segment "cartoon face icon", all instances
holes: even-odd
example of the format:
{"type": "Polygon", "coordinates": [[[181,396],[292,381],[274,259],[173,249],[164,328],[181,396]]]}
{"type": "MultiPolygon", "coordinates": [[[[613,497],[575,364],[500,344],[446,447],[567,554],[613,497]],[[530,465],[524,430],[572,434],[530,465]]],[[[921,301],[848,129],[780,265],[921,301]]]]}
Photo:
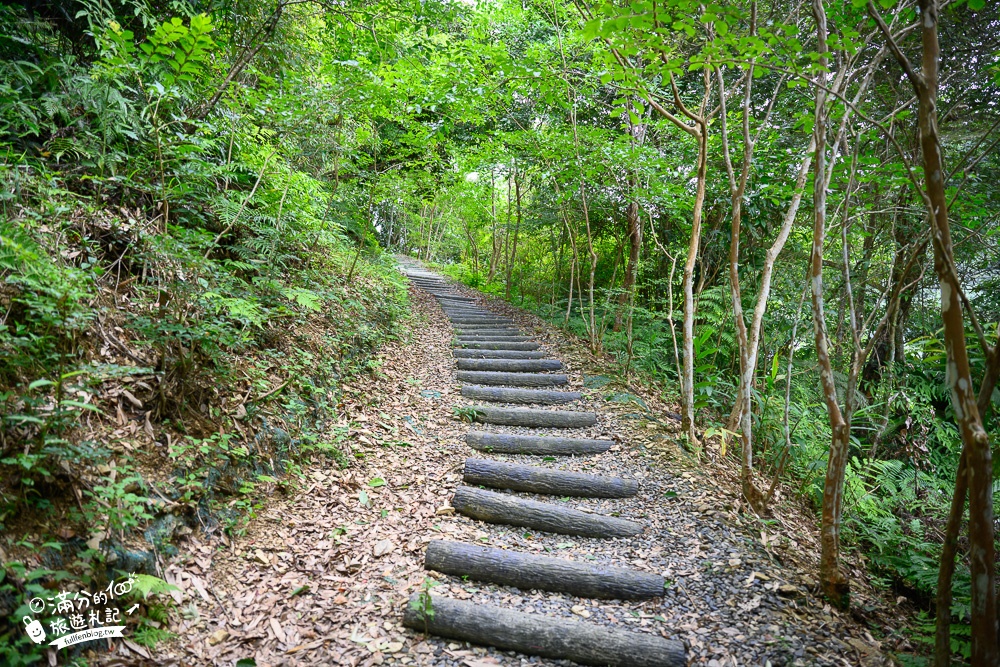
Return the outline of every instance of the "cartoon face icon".
{"type": "Polygon", "coordinates": [[[33,620],[28,616],[23,617],[23,622],[25,626],[25,631],[35,644],[41,644],[46,638],[45,632],[40,621],[36,620],[33,620]]]}

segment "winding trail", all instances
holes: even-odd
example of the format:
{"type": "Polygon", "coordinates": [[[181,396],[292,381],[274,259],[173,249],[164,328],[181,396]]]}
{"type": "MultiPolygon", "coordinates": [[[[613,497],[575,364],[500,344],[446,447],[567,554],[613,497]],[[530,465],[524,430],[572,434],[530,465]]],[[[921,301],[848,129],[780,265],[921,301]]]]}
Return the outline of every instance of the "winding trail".
{"type": "Polygon", "coordinates": [[[411,340],[390,344],[381,352],[382,372],[346,388],[343,424],[356,461],[349,469],[315,466],[305,472],[305,488],[284,499],[271,498],[245,535],[226,544],[192,541],[168,570],[168,578],[182,588],[171,625],[178,638],[151,657],[156,664],[233,665],[240,658],[253,658],[257,665],[420,665],[472,667],[575,664],[567,660],[619,665],[882,665],[876,642],[852,621],[833,612],[808,592],[809,581],[740,525],[734,496],[705,470],[679,464],[672,441],[676,427],[644,410],[641,397],[615,392],[606,377],[591,372],[586,354],[538,319],[408,264],[416,320],[411,340]],[[550,362],[541,366],[488,365],[456,370],[460,360],[550,362]],[[465,643],[473,637],[493,646],[465,643]]]}

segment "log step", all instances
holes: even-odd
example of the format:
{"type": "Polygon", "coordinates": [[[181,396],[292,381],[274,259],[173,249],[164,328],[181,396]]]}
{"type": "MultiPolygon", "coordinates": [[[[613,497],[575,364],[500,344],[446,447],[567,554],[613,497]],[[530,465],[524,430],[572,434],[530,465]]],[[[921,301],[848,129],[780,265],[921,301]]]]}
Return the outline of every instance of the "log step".
{"type": "Polygon", "coordinates": [[[474,333],[482,331],[499,330],[520,330],[516,325],[499,325],[487,323],[485,324],[474,324],[458,325],[454,327],[456,330],[474,333]]]}
{"type": "Polygon", "coordinates": [[[561,411],[518,408],[500,408],[485,406],[473,406],[476,422],[510,426],[518,426],[542,428],[583,428],[595,425],[597,421],[597,415],[592,412],[561,411]]]}
{"type": "MultiPolygon", "coordinates": [[[[452,351],[455,358],[477,358],[514,359],[540,359],[545,357],[546,353],[539,351],[497,350],[479,350],[471,349],[457,348],[452,351]]],[[[501,381],[494,384],[503,384],[501,381]]]]}
{"type": "Polygon", "coordinates": [[[560,534],[599,538],[631,537],[642,533],[645,529],[641,524],[623,519],[580,511],[560,504],[544,503],[505,494],[464,486],[460,486],[451,500],[456,511],[468,517],[491,523],[523,527],[560,534]]]}
{"type": "Polygon", "coordinates": [[[466,460],[463,478],[466,484],[471,485],[558,496],[590,497],[599,498],[623,498],[635,496],[638,491],[638,484],[636,480],[556,470],[537,466],[530,466],[471,458],[466,460]]]}
{"type": "Polygon", "coordinates": [[[591,455],[606,452],[614,443],[608,440],[553,437],[549,436],[529,436],[471,431],[466,435],[466,443],[474,449],[490,453],[537,455],[591,455]]]}
{"type": "Polygon", "coordinates": [[[524,342],[533,340],[533,337],[521,335],[519,331],[514,333],[504,334],[478,335],[457,335],[456,338],[459,343],[466,342],[524,342]]]}
{"type": "Polygon", "coordinates": [[[513,325],[514,323],[511,319],[495,316],[463,315],[450,315],[449,319],[452,323],[471,324],[500,324],[513,325]]]}
{"type": "Polygon", "coordinates": [[[416,631],[543,657],[570,660],[579,664],[612,667],[684,667],[687,663],[684,646],[680,641],[666,639],[654,634],[611,629],[591,623],[508,610],[498,606],[452,599],[419,591],[409,598],[403,617],[403,625],[416,631]]]}
{"type": "MultiPolygon", "coordinates": [[[[478,371],[466,371],[460,370],[456,372],[456,377],[459,381],[482,385],[517,386],[551,386],[564,385],[568,383],[567,375],[561,374],[478,371]]],[[[488,352],[519,352],[519,350],[484,350],[488,352]]],[[[539,352],[534,354],[545,355],[539,352]]]]}
{"type": "Polygon", "coordinates": [[[459,337],[466,336],[490,336],[499,335],[503,336],[508,335],[523,335],[521,331],[515,327],[507,327],[505,328],[484,328],[480,329],[472,328],[456,328],[455,332],[459,337]]]}
{"type": "Polygon", "coordinates": [[[506,327],[515,326],[512,321],[501,319],[497,320],[484,318],[472,318],[460,317],[462,318],[449,317],[449,321],[454,328],[461,328],[469,324],[484,325],[491,325],[491,329],[499,326],[506,327]]]}
{"type": "Polygon", "coordinates": [[[485,400],[494,402],[545,405],[553,405],[564,404],[579,400],[583,396],[578,392],[569,392],[533,389],[521,389],[491,386],[465,385],[461,389],[461,395],[466,398],[477,400],[485,400]]]}
{"type": "Polygon", "coordinates": [[[649,573],[610,566],[595,566],[563,559],[452,541],[432,540],[427,547],[424,563],[425,569],[479,581],[514,587],[523,590],[541,590],[568,593],[582,598],[636,600],[664,596],[665,582],[663,577],[649,573]]]}
{"type": "Polygon", "coordinates": [[[463,344],[462,348],[471,349],[500,350],[510,350],[531,351],[540,349],[540,344],[536,342],[468,342],[463,344]]]}
{"type": "MultiPolygon", "coordinates": [[[[458,359],[456,363],[459,370],[494,371],[517,372],[535,372],[560,370],[562,366],[561,361],[554,359],[522,360],[498,359],[458,359]]],[[[465,344],[488,343],[496,343],[502,341],[469,341],[465,344]]],[[[502,344],[530,344],[522,341],[503,341],[502,344]]]]}
{"type": "Polygon", "coordinates": [[[513,328],[505,330],[492,329],[488,330],[474,331],[470,333],[459,333],[457,330],[455,334],[457,339],[496,338],[509,338],[513,337],[518,338],[532,339],[532,336],[527,335],[513,328]]]}

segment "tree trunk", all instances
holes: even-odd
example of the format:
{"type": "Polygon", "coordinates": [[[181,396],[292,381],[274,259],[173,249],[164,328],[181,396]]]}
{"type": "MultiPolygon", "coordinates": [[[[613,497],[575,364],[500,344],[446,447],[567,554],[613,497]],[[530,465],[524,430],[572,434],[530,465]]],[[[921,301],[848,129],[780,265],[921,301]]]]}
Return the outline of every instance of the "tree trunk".
{"type": "MultiPolygon", "coordinates": [[[[618,298],[618,306],[615,313],[614,331],[620,331],[622,326],[623,312],[630,301],[635,286],[642,243],[642,227],[638,202],[633,199],[628,204],[626,213],[629,241],[629,253],[622,284],[622,291],[618,298]]],[[[636,186],[636,182],[633,176],[629,181],[630,187],[634,190],[636,186]]]]}
{"type": "Polygon", "coordinates": [[[472,486],[481,486],[562,497],[567,496],[601,498],[623,498],[635,496],[638,490],[638,483],[634,480],[605,476],[555,470],[543,467],[529,466],[470,458],[465,463],[463,479],[466,484],[472,486]]]}
{"type": "Polygon", "coordinates": [[[811,297],[816,345],[821,385],[831,427],[832,436],[825,481],[822,511],[820,579],[822,591],[834,606],[845,610],[849,605],[849,582],[839,568],[839,542],[842,507],[842,498],[850,429],[840,409],[830,356],[829,339],[826,328],[823,295],[823,255],[826,219],[826,140],[827,122],[825,86],[827,79],[828,60],[826,15],[822,0],[813,0],[813,15],[816,20],[820,71],[816,90],[814,132],[815,153],[814,202],[814,221],[811,257],[811,297]]]}
{"type": "MultiPolygon", "coordinates": [[[[453,349],[453,356],[456,358],[470,358],[483,359],[487,358],[506,359],[540,359],[545,357],[546,353],[539,351],[494,350],[483,350],[453,349]]],[[[552,377],[547,375],[544,377],[552,377]]]]}
{"type": "Polygon", "coordinates": [[[561,504],[544,503],[505,494],[463,486],[458,488],[452,500],[453,507],[460,513],[471,518],[492,523],[530,528],[551,533],[599,538],[632,537],[645,531],[641,524],[615,517],[580,511],[561,504]]]}
{"type": "Polygon", "coordinates": [[[456,362],[458,370],[483,371],[519,372],[533,372],[556,371],[562,369],[562,363],[557,359],[522,360],[514,359],[458,359],[456,362]]]}
{"type": "Polygon", "coordinates": [[[426,569],[465,578],[513,587],[524,591],[539,590],[562,592],[589,599],[613,599],[632,600],[647,599],[664,596],[666,581],[659,575],[617,567],[594,565],[548,556],[450,541],[434,540],[427,545],[424,564],[426,569]]]}
{"type": "Polygon", "coordinates": [[[520,426],[536,428],[587,428],[593,426],[597,423],[597,415],[592,412],[564,411],[518,408],[502,408],[483,406],[474,406],[470,409],[475,412],[475,422],[509,426],[520,426]]]}
{"type": "Polygon", "coordinates": [[[924,168],[924,186],[931,225],[935,272],[940,280],[942,317],[947,354],[946,382],[951,392],[951,400],[962,438],[969,498],[969,530],[972,601],[971,608],[972,642],[971,661],[974,666],[996,665],[999,661],[995,580],[995,552],[992,495],[992,466],[990,445],[983,427],[972,380],[965,338],[960,281],[955,269],[944,177],[943,156],[936,108],[939,80],[938,3],[934,0],[920,0],[922,44],[921,74],[912,76],[918,95],[918,120],[924,168]]]}
{"type": "Polygon", "coordinates": [[[570,392],[549,390],[525,389],[491,386],[464,385],[461,389],[461,396],[474,400],[483,400],[503,403],[545,405],[553,405],[564,404],[579,401],[582,396],[579,392],[570,392]]]}
{"type": "Polygon", "coordinates": [[[515,192],[515,203],[516,217],[511,252],[508,261],[506,276],[505,298],[509,301],[511,298],[511,289],[513,268],[516,261],[517,250],[519,231],[522,220],[520,180],[518,176],[518,172],[515,165],[513,177],[515,192]]]}
{"type": "Polygon", "coordinates": [[[422,592],[411,595],[404,612],[403,625],[414,630],[543,657],[569,660],[580,664],[607,667],[683,667],[687,664],[684,647],[680,641],[668,640],[652,634],[609,629],[595,624],[509,610],[500,607],[450,599],[422,592]]]}
{"type": "Polygon", "coordinates": [[[609,440],[604,440],[539,436],[528,436],[472,431],[466,435],[466,443],[475,450],[494,453],[536,455],[540,456],[551,455],[573,455],[582,456],[599,454],[608,451],[613,442],[609,440]]]}
{"type": "MultiPolygon", "coordinates": [[[[568,384],[568,380],[566,374],[516,372],[475,371],[458,370],[456,374],[456,379],[462,382],[471,382],[482,385],[525,386],[555,386],[568,384]]],[[[517,350],[486,350],[486,352],[520,352],[517,350]]],[[[464,355],[460,358],[482,358],[480,357],[468,357],[464,355]]]]}

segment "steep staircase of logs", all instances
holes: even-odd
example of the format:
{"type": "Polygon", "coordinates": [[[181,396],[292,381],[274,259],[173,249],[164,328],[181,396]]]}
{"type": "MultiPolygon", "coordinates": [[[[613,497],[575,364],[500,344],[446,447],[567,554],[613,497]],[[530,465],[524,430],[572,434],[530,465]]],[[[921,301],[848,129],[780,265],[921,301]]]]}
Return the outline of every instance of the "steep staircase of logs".
{"type": "MultiPolygon", "coordinates": [[[[472,430],[467,434],[466,443],[481,455],[465,461],[463,483],[450,502],[457,512],[476,520],[574,536],[627,539],[645,531],[641,523],[524,498],[508,491],[561,497],[626,498],[639,492],[636,480],[555,470],[547,467],[515,464],[486,459],[490,453],[539,456],[539,463],[554,456],[599,456],[610,448],[612,441],[561,437],[558,429],[587,428],[599,422],[597,413],[539,407],[571,405],[581,399],[581,393],[559,389],[568,382],[560,360],[548,357],[539,344],[518,330],[510,318],[499,316],[480,306],[475,298],[462,295],[440,276],[409,264],[402,269],[413,284],[434,296],[455,328],[456,344],[454,354],[462,396],[481,402],[470,410],[476,423],[533,429],[533,434],[472,430]]],[[[683,643],[658,636],[451,599],[423,591],[412,596],[404,613],[404,624],[414,630],[538,656],[571,660],[580,664],[631,667],[673,667],[687,664],[683,643]]],[[[666,582],[659,575],[624,568],[596,566],[571,560],[452,541],[430,541],[425,556],[425,569],[523,590],[553,591],[587,598],[633,600],[663,596],[666,582]]]]}

